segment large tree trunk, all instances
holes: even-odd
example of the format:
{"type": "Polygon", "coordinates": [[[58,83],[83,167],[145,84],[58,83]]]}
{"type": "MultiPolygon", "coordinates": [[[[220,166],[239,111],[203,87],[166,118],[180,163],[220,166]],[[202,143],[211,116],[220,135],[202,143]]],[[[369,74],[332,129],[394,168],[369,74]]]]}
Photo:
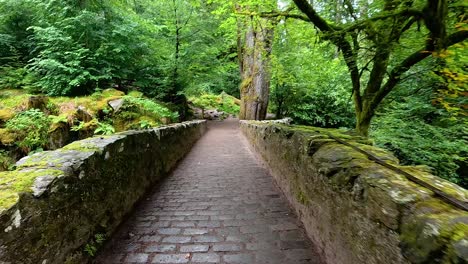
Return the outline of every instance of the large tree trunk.
{"type": "Polygon", "coordinates": [[[364,111],[356,112],[356,132],[360,135],[366,137],[368,137],[369,133],[369,130],[372,119],[375,114],[375,109],[365,109],[364,111]]]}
{"type": "Polygon", "coordinates": [[[244,46],[242,50],[241,61],[241,69],[242,83],[240,89],[241,100],[240,119],[255,120],[264,120],[266,117],[269,98],[270,82],[271,75],[270,72],[270,57],[273,39],[273,34],[274,30],[270,22],[264,19],[257,21],[253,21],[246,32],[244,46]]]}

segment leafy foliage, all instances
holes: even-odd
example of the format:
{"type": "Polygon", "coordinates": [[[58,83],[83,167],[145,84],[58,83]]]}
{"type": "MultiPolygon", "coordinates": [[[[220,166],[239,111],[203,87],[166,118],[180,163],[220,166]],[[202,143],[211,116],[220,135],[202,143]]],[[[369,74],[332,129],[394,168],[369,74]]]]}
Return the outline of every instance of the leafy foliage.
{"type": "Polygon", "coordinates": [[[123,111],[128,110],[136,107],[142,115],[152,115],[158,118],[158,119],[163,118],[169,118],[173,120],[177,120],[178,116],[177,112],[172,112],[167,108],[161,105],[150,99],[144,98],[139,98],[131,96],[123,96],[126,103],[123,107],[123,111]]]}
{"type": "Polygon", "coordinates": [[[225,93],[221,93],[220,95],[208,94],[204,94],[200,96],[190,98],[190,99],[194,106],[198,107],[205,110],[210,109],[216,109],[223,112],[230,114],[237,115],[240,109],[239,104],[239,99],[236,98],[225,93]]]}
{"type": "Polygon", "coordinates": [[[433,75],[433,76],[437,78],[439,82],[436,99],[434,98],[433,103],[439,105],[445,109],[450,113],[452,118],[455,119],[459,118],[466,124],[466,119],[468,116],[468,72],[466,67],[466,63],[468,60],[468,56],[466,52],[467,47],[466,43],[460,43],[453,46],[446,50],[439,52],[437,56],[439,57],[440,63],[433,75]]]}
{"type": "Polygon", "coordinates": [[[354,127],[354,108],[350,98],[351,97],[346,67],[341,61],[334,57],[335,49],[324,43],[319,43],[311,47],[307,46],[314,34],[305,23],[292,23],[287,21],[277,28],[278,33],[273,50],[272,69],[273,74],[272,79],[271,108],[276,114],[278,118],[289,115],[296,123],[324,127],[354,127]],[[320,66],[327,64],[326,69],[320,66]],[[295,31],[298,27],[301,31],[295,31]]]}
{"type": "Polygon", "coordinates": [[[50,121],[44,113],[37,109],[32,109],[20,113],[16,115],[13,119],[7,121],[6,126],[7,129],[15,133],[19,136],[20,140],[17,142],[18,146],[28,151],[43,147],[47,144],[47,140],[48,132],[50,125],[50,121]]]}
{"type": "Polygon", "coordinates": [[[450,118],[451,114],[444,109],[438,108],[432,104],[433,91],[422,91],[414,84],[418,81],[420,85],[433,85],[435,80],[427,74],[422,76],[416,76],[399,89],[397,96],[405,99],[401,101],[392,100],[387,102],[373,123],[371,135],[380,146],[390,150],[400,159],[403,164],[416,165],[426,165],[432,168],[434,174],[468,188],[468,182],[462,175],[466,174],[468,149],[468,131],[466,126],[455,119],[450,118]]]}
{"type": "Polygon", "coordinates": [[[110,135],[114,133],[115,133],[115,128],[110,124],[105,123],[101,122],[98,122],[97,127],[94,131],[94,134],[99,135],[110,135]]]}
{"type": "Polygon", "coordinates": [[[142,120],[140,121],[139,122],[139,129],[148,129],[154,126],[154,123],[148,120],[142,120]]]}
{"type": "Polygon", "coordinates": [[[355,121],[354,118],[353,105],[341,94],[333,93],[329,93],[323,90],[317,90],[310,93],[299,99],[296,104],[292,106],[290,110],[291,112],[290,117],[299,124],[303,124],[321,127],[328,127],[333,128],[346,127],[350,128],[354,126],[355,121]]]}

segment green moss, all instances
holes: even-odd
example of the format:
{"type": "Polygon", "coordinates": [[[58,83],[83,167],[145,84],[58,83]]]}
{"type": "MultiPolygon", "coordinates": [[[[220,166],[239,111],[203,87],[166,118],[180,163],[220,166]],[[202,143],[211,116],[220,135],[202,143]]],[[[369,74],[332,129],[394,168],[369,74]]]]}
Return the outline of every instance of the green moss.
{"type": "Polygon", "coordinates": [[[12,109],[4,108],[6,109],[0,109],[0,120],[5,122],[6,121],[7,121],[14,117],[15,113],[12,109]]]}
{"type": "Polygon", "coordinates": [[[9,89],[5,90],[1,90],[0,93],[0,108],[17,109],[25,109],[27,104],[28,98],[31,96],[28,94],[23,90],[18,90],[9,89]]]}
{"type": "Polygon", "coordinates": [[[61,170],[53,169],[36,169],[29,171],[24,170],[22,171],[0,172],[0,212],[9,208],[18,201],[19,193],[26,192],[31,192],[31,188],[36,178],[42,176],[59,176],[64,174],[61,170]]]}
{"type": "Polygon", "coordinates": [[[102,96],[105,98],[117,97],[121,97],[125,95],[125,93],[121,91],[111,88],[107,89],[106,89],[101,92],[102,96]]]}
{"type": "Polygon", "coordinates": [[[65,97],[56,97],[50,98],[51,102],[57,105],[57,107],[59,110],[59,114],[65,114],[68,116],[72,116],[78,106],[82,106],[92,115],[96,115],[98,112],[108,108],[108,102],[113,100],[120,99],[124,96],[124,93],[120,91],[114,90],[109,91],[105,90],[106,91],[94,93],[93,95],[73,98],[65,97]]]}
{"type": "Polygon", "coordinates": [[[90,142],[88,142],[76,141],[62,148],[62,150],[73,150],[85,152],[92,152],[101,151],[101,149],[97,146],[94,144],[90,142]]]}
{"type": "Polygon", "coordinates": [[[143,97],[143,93],[135,90],[131,91],[128,93],[128,96],[133,96],[131,97],[139,98],[143,97]]]}
{"type": "Polygon", "coordinates": [[[464,263],[459,261],[459,255],[453,245],[462,240],[468,240],[468,231],[467,216],[464,211],[458,210],[438,199],[432,198],[417,204],[413,216],[403,222],[402,229],[400,237],[404,250],[411,261],[417,263],[425,263],[430,260],[435,255],[442,255],[443,259],[440,263],[464,263]]]}
{"type": "Polygon", "coordinates": [[[242,82],[240,88],[241,86],[241,92],[245,92],[245,91],[251,84],[253,80],[253,78],[251,77],[247,77],[249,78],[245,78],[242,82]]]}
{"type": "Polygon", "coordinates": [[[462,242],[468,240],[468,224],[464,223],[457,223],[451,226],[447,226],[447,228],[443,228],[441,232],[442,242],[446,246],[445,253],[442,263],[463,263],[468,260],[463,258],[460,253],[455,247],[456,244],[465,244],[462,242]]]}
{"type": "Polygon", "coordinates": [[[406,171],[412,175],[425,182],[456,198],[464,201],[468,200],[468,190],[465,189],[457,185],[439,177],[432,174],[418,167],[414,167],[402,166],[401,169],[406,171]]]}
{"type": "Polygon", "coordinates": [[[444,230],[442,233],[442,236],[447,238],[451,241],[459,241],[463,239],[468,239],[468,224],[466,223],[456,223],[453,227],[448,230],[444,230]]]}
{"type": "Polygon", "coordinates": [[[15,162],[15,161],[10,152],[4,150],[0,150],[0,171],[7,171],[11,169],[14,166],[15,162]]]}
{"type": "Polygon", "coordinates": [[[305,193],[300,189],[299,188],[296,192],[296,198],[298,202],[304,205],[308,205],[309,204],[309,200],[305,193]]]}
{"type": "Polygon", "coordinates": [[[0,142],[4,145],[11,145],[15,143],[17,139],[17,134],[14,133],[9,130],[4,128],[0,128],[0,142]]]}
{"type": "Polygon", "coordinates": [[[239,114],[240,110],[240,100],[236,98],[225,93],[221,93],[220,95],[208,94],[204,94],[200,96],[196,97],[190,97],[189,99],[195,107],[206,110],[211,109],[216,109],[226,113],[235,115],[239,114]]]}

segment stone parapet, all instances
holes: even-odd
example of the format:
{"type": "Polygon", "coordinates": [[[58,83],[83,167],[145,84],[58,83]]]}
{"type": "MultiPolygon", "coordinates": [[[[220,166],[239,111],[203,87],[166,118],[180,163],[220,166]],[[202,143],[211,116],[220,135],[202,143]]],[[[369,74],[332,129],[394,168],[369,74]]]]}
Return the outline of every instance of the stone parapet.
{"type": "Polygon", "coordinates": [[[335,129],[326,129],[298,126],[290,126],[276,122],[240,121],[241,129],[255,150],[267,164],[280,187],[286,195],[304,224],[309,235],[321,249],[329,264],[349,264],[415,263],[468,263],[468,212],[455,207],[436,196],[433,192],[410,181],[400,174],[371,160],[365,155],[348,146],[339,143],[327,135],[331,135],[360,148],[384,161],[397,167],[428,183],[463,202],[468,202],[468,191],[457,185],[430,174],[421,167],[400,166],[398,160],[391,153],[371,145],[369,140],[335,129]]]}
{"type": "Polygon", "coordinates": [[[85,263],[87,255],[93,255],[102,242],[110,235],[132,209],[135,203],[156,183],[172,169],[206,130],[206,121],[191,121],[147,130],[128,131],[108,136],[98,136],[74,142],[58,150],[38,153],[24,158],[18,162],[16,171],[0,173],[0,263],[44,264],[59,263],[85,263]]]}

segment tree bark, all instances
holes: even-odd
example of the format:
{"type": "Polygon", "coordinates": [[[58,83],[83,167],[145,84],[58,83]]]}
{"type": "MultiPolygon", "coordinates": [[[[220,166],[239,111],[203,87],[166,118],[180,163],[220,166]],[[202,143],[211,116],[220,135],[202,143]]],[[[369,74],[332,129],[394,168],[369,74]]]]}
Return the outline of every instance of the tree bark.
{"type": "Polygon", "coordinates": [[[180,39],[180,33],[181,29],[182,29],[180,24],[178,12],[178,8],[175,0],[173,0],[173,5],[174,19],[175,29],[174,56],[174,65],[172,77],[172,89],[171,93],[173,94],[177,93],[178,89],[178,68],[180,53],[180,44],[181,46],[180,39]]]}
{"type": "Polygon", "coordinates": [[[241,100],[241,106],[239,118],[249,120],[265,120],[268,106],[271,74],[270,71],[270,57],[273,39],[274,30],[272,27],[272,23],[265,19],[259,19],[259,21],[253,21],[253,18],[246,33],[245,38],[243,52],[241,58],[241,69],[242,83],[240,88],[241,100]]]}

